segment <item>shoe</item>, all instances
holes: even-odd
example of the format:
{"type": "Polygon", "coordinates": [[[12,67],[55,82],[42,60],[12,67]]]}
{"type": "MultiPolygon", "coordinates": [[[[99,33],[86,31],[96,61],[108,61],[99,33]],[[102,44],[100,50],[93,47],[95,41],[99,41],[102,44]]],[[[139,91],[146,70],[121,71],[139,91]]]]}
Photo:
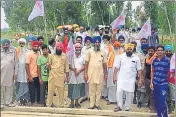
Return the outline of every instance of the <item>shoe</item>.
{"type": "Polygon", "coordinates": [[[129,111],[129,109],[128,109],[124,111],[129,111]]]}
{"type": "Polygon", "coordinates": [[[4,105],[1,105],[1,109],[5,108],[4,107],[4,105]]]}
{"type": "Polygon", "coordinates": [[[107,105],[113,104],[112,103],[112,102],[108,102],[107,105]]]}
{"type": "Polygon", "coordinates": [[[108,97],[105,97],[105,100],[108,101],[109,101],[108,97]]]}
{"type": "Polygon", "coordinates": [[[140,101],[137,105],[138,108],[141,108],[141,103],[140,101]]]}
{"type": "Polygon", "coordinates": [[[81,108],[81,105],[78,103],[76,103],[75,106],[77,108],[81,108]]]}
{"type": "Polygon", "coordinates": [[[93,106],[91,107],[87,108],[89,109],[95,109],[97,107],[93,106]]]}
{"type": "Polygon", "coordinates": [[[123,110],[119,107],[115,108],[114,107],[114,112],[122,111],[123,110]]]}
{"type": "Polygon", "coordinates": [[[82,103],[88,100],[88,97],[81,99],[80,103],[82,103]]]}
{"type": "Polygon", "coordinates": [[[17,105],[15,104],[7,104],[4,106],[9,107],[15,107],[17,105]]]}
{"type": "Polygon", "coordinates": [[[99,110],[101,110],[103,109],[99,106],[97,106],[95,107],[99,110]]]}
{"type": "Polygon", "coordinates": [[[74,108],[74,104],[70,104],[68,108],[74,108]]]}
{"type": "Polygon", "coordinates": [[[137,104],[137,102],[134,98],[133,103],[133,104],[137,104]]]}

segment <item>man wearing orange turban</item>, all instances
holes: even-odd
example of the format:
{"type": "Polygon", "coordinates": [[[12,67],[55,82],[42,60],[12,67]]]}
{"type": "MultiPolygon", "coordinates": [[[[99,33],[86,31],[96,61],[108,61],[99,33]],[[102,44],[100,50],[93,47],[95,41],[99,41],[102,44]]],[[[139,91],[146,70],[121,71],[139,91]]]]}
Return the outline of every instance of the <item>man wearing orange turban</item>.
{"type": "Polygon", "coordinates": [[[113,73],[114,67],[113,67],[115,60],[116,62],[118,58],[119,60],[119,55],[121,54],[120,49],[121,45],[120,42],[115,41],[113,45],[113,48],[114,46],[112,53],[111,51],[108,57],[108,77],[107,81],[108,95],[108,105],[114,103],[116,103],[116,88],[117,90],[116,86],[116,83],[113,82],[113,73]]]}

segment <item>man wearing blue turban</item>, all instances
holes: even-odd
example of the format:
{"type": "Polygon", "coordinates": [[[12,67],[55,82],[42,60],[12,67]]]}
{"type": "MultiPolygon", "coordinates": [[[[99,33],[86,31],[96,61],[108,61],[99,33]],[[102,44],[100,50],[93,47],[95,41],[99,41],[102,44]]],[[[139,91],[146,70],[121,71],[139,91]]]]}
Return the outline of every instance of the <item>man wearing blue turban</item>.
{"type": "MultiPolygon", "coordinates": [[[[90,36],[86,36],[84,42],[85,45],[82,49],[82,53],[85,57],[87,53],[91,50],[92,50],[92,46],[91,45],[93,40],[90,36]]],[[[89,92],[89,87],[87,81],[85,84],[85,95],[80,101],[80,103],[82,103],[87,100],[88,100],[89,92]]]]}
{"type": "Polygon", "coordinates": [[[171,58],[173,54],[172,51],[173,51],[173,47],[170,45],[166,45],[165,47],[164,45],[165,55],[169,58],[171,58]]]}
{"type": "Polygon", "coordinates": [[[1,44],[2,44],[1,53],[1,58],[0,56],[1,60],[1,108],[5,107],[4,106],[4,105],[8,107],[13,106],[15,106],[12,104],[13,88],[13,79],[15,75],[16,67],[15,68],[16,62],[15,51],[12,47],[11,49],[10,42],[10,40],[6,39],[4,39],[1,44]]]}
{"type": "MultiPolygon", "coordinates": [[[[173,106],[172,98],[171,98],[173,94],[173,92],[171,92],[171,89],[173,89],[173,85],[171,84],[172,82],[171,78],[168,79],[169,83],[168,91],[167,94],[168,92],[166,99],[168,107],[169,114],[170,113],[172,112],[172,104],[173,106]]],[[[170,60],[173,54],[172,51],[173,51],[173,47],[170,45],[165,45],[164,48],[165,52],[165,56],[169,58],[170,60]]]]}
{"type": "Polygon", "coordinates": [[[93,38],[94,48],[95,49],[90,51],[86,54],[85,63],[85,67],[84,78],[86,82],[88,79],[89,85],[89,89],[90,105],[89,109],[91,109],[98,108],[96,109],[101,110],[101,108],[99,104],[100,102],[101,93],[103,84],[103,80],[107,80],[108,75],[107,68],[107,59],[106,55],[104,51],[100,50],[101,37],[99,36],[97,36],[93,38]]]}

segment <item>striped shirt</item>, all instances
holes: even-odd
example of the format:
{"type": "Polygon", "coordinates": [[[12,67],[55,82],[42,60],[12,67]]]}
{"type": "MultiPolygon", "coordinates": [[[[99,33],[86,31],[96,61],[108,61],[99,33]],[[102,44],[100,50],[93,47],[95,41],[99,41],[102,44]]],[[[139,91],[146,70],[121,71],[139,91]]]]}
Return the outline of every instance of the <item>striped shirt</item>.
{"type": "Polygon", "coordinates": [[[169,58],[165,57],[164,57],[159,61],[157,57],[153,60],[152,67],[154,68],[154,72],[153,83],[160,85],[165,84],[169,83],[168,82],[168,73],[170,69],[170,62],[169,58]]]}

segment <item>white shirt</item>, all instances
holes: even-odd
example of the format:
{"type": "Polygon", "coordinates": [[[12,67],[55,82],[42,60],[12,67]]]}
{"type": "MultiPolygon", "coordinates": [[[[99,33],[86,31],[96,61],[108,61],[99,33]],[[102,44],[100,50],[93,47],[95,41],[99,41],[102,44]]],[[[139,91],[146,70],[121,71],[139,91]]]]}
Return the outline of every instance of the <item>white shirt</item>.
{"type": "Polygon", "coordinates": [[[76,35],[76,37],[79,36],[83,37],[82,38],[82,45],[84,45],[84,41],[86,36],[86,33],[84,31],[83,33],[77,32],[76,35]]]}
{"type": "MultiPolygon", "coordinates": [[[[69,84],[76,84],[85,83],[84,78],[84,72],[82,72],[76,77],[73,71],[71,69],[70,72],[70,77],[69,84]]],[[[84,55],[80,55],[78,58],[75,56],[73,57],[72,66],[71,64],[72,67],[77,69],[78,70],[79,70],[83,67],[85,63],[85,61],[84,57],[85,59],[84,55]]]]}
{"type": "Polygon", "coordinates": [[[170,63],[170,70],[175,70],[175,60],[176,62],[175,56],[175,52],[171,58],[170,63]]]}
{"type": "Polygon", "coordinates": [[[119,72],[118,74],[117,89],[119,88],[125,91],[130,92],[134,92],[135,87],[135,83],[138,69],[139,70],[141,70],[141,65],[140,60],[138,56],[134,54],[130,57],[127,57],[126,53],[124,53],[116,60],[115,67],[118,68],[119,72]]]}
{"type": "Polygon", "coordinates": [[[51,53],[51,54],[55,54],[55,48],[53,48],[53,47],[49,45],[49,49],[51,53]]]}

